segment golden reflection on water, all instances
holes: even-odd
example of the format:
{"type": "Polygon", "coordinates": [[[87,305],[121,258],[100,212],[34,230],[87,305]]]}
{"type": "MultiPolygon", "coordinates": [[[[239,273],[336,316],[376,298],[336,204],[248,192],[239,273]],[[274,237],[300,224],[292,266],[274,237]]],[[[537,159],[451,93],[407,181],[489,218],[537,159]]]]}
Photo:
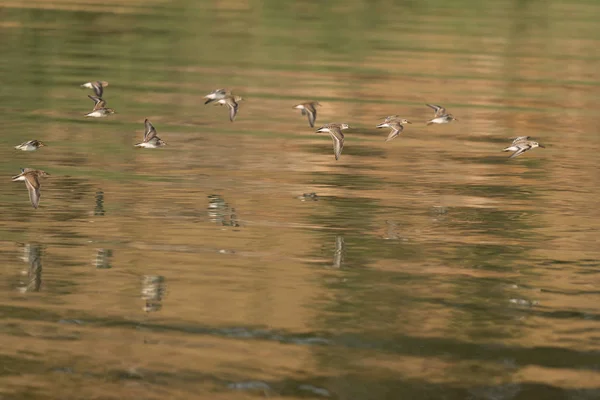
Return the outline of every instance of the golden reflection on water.
{"type": "Polygon", "coordinates": [[[510,399],[543,398],[590,399],[598,397],[598,230],[598,186],[597,89],[600,78],[593,49],[598,46],[597,5],[581,2],[502,1],[490,4],[332,2],[317,5],[243,1],[162,3],[12,2],[2,4],[4,42],[0,94],[4,132],[0,142],[4,210],[0,225],[2,340],[0,398],[139,398],[389,398],[510,399]],[[342,159],[334,161],[329,136],[316,134],[292,105],[309,100],[321,102],[316,127],[328,122],[349,122],[342,159]],[[101,120],[83,120],[91,104],[79,85],[92,79],[109,80],[104,97],[120,114],[101,120]],[[53,175],[43,182],[40,209],[32,210],[23,187],[8,180],[20,167],[40,167],[53,175]],[[245,97],[234,124],[229,122],[226,107],[203,106],[202,95],[224,86],[245,97]],[[510,137],[528,135],[547,145],[509,161],[502,151],[510,137]],[[149,118],[169,146],[153,152],[133,148],[143,134],[143,119],[149,118]],[[397,139],[385,144],[387,133],[375,128],[381,117],[396,113],[413,121],[397,139]],[[431,102],[443,105],[460,120],[447,125],[426,127],[431,102]],[[35,137],[49,145],[34,153],[15,152],[12,146],[35,137]]]}

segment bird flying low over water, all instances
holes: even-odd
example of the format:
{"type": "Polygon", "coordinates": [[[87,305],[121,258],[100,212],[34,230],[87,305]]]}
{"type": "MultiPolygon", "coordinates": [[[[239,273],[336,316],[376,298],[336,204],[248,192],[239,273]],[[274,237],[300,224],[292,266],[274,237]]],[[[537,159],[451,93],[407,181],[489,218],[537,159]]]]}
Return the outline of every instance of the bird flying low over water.
{"type": "Polygon", "coordinates": [[[316,106],[320,106],[320,103],[316,101],[307,102],[296,105],[292,108],[301,110],[302,115],[307,115],[310,127],[314,127],[314,124],[316,120],[317,113],[316,106]]]}
{"type": "Polygon", "coordinates": [[[112,109],[106,107],[106,101],[99,97],[95,96],[88,95],[89,98],[95,102],[93,110],[89,113],[84,116],[89,117],[94,117],[96,118],[105,117],[116,112],[112,109]]]}
{"type": "Polygon", "coordinates": [[[161,147],[167,144],[157,136],[156,130],[149,120],[146,118],[144,122],[145,126],[145,131],[144,135],[143,142],[136,144],[135,147],[150,148],[156,148],[161,147]]]}
{"type": "Polygon", "coordinates": [[[344,136],[341,130],[349,129],[348,124],[344,123],[331,123],[323,126],[319,128],[316,132],[324,132],[329,133],[333,141],[333,146],[335,159],[338,160],[341,155],[344,143],[344,136]]]}
{"type": "MultiPolygon", "coordinates": [[[[392,129],[385,141],[387,142],[392,140],[397,137],[403,132],[404,128],[403,124],[407,123],[412,124],[411,122],[405,119],[396,118],[392,118],[392,116],[386,118],[386,120],[382,123],[376,126],[378,128],[383,128],[387,127],[392,129]]],[[[393,117],[398,117],[397,115],[393,117]]]]}
{"type": "Polygon", "coordinates": [[[521,136],[513,139],[512,144],[508,147],[502,150],[505,151],[511,151],[515,152],[508,159],[513,158],[518,156],[524,153],[537,147],[544,148],[546,147],[537,142],[529,140],[531,136],[521,136]]]}
{"type": "Polygon", "coordinates": [[[39,204],[40,196],[40,186],[39,177],[45,177],[51,175],[44,171],[31,169],[29,168],[24,168],[19,175],[13,177],[11,181],[24,181],[26,185],[31,203],[34,208],[37,209],[39,204]]]}
{"type": "Polygon", "coordinates": [[[454,120],[458,121],[452,114],[446,113],[446,109],[442,106],[430,104],[425,104],[434,110],[434,118],[427,122],[427,125],[436,124],[441,124],[448,123],[454,120]]]}
{"type": "Polygon", "coordinates": [[[222,105],[226,105],[229,109],[229,111],[230,121],[233,122],[237,114],[239,106],[239,102],[244,99],[243,98],[239,96],[229,95],[225,95],[224,97],[218,100],[216,100],[218,104],[222,105]]]}
{"type": "Polygon", "coordinates": [[[44,143],[38,140],[29,140],[31,141],[24,142],[17,146],[15,146],[15,150],[16,149],[24,151],[34,151],[38,149],[40,147],[42,147],[47,146],[44,143]]]}

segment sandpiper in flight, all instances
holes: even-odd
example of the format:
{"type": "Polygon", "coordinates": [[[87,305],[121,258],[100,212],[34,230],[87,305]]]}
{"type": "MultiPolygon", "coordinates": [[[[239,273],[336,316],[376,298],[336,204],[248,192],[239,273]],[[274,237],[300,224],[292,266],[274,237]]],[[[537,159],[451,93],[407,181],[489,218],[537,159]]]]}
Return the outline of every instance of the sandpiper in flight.
{"type": "Polygon", "coordinates": [[[512,145],[502,150],[505,151],[511,151],[515,152],[508,158],[513,158],[518,156],[524,153],[537,147],[544,148],[546,147],[537,142],[529,140],[531,136],[521,136],[513,139],[512,145]]]}
{"type": "Polygon", "coordinates": [[[239,101],[243,100],[242,97],[238,96],[230,95],[225,95],[224,97],[218,100],[216,100],[218,104],[223,105],[227,105],[229,109],[229,111],[230,121],[233,122],[235,118],[238,111],[239,105],[239,101]]]}
{"type": "Polygon", "coordinates": [[[44,143],[38,140],[31,140],[14,147],[16,149],[24,151],[34,151],[38,149],[40,147],[42,147],[47,146],[44,143]]]}
{"type": "Polygon", "coordinates": [[[384,122],[375,127],[380,128],[388,127],[392,129],[385,141],[387,142],[397,137],[402,133],[404,128],[403,124],[407,123],[412,124],[411,122],[405,119],[401,119],[397,118],[399,116],[388,116],[384,122]]]}
{"type": "Polygon", "coordinates": [[[155,129],[148,119],[145,119],[145,131],[144,135],[143,142],[139,143],[135,145],[136,147],[149,148],[156,148],[161,147],[166,145],[166,143],[158,137],[155,129]]]}
{"type": "Polygon", "coordinates": [[[319,128],[316,132],[324,132],[329,133],[333,141],[333,146],[335,159],[338,160],[341,154],[343,148],[344,142],[344,136],[342,130],[349,128],[348,124],[344,123],[341,124],[337,123],[331,123],[323,126],[319,128]]]}
{"type": "Polygon", "coordinates": [[[307,102],[295,105],[293,108],[296,109],[300,109],[302,114],[303,115],[307,115],[308,117],[309,124],[311,128],[314,127],[314,123],[316,119],[317,113],[316,106],[320,106],[320,103],[316,101],[310,101],[312,102],[307,102]]]}
{"type": "Polygon", "coordinates": [[[40,196],[40,185],[39,178],[51,175],[41,170],[34,170],[29,168],[21,169],[21,174],[13,177],[11,181],[24,181],[26,185],[31,203],[34,208],[37,209],[39,204],[40,196]]]}
{"type": "Polygon", "coordinates": [[[454,120],[458,121],[452,114],[446,113],[446,109],[442,106],[430,104],[425,104],[429,107],[433,109],[435,113],[434,118],[427,122],[427,125],[436,124],[441,124],[448,123],[454,120]]]}
{"type": "Polygon", "coordinates": [[[106,105],[106,101],[97,96],[88,95],[89,98],[95,102],[93,110],[89,113],[84,116],[89,117],[94,117],[96,118],[105,117],[116,112],[113,109],[105,107],[106,105]]]}

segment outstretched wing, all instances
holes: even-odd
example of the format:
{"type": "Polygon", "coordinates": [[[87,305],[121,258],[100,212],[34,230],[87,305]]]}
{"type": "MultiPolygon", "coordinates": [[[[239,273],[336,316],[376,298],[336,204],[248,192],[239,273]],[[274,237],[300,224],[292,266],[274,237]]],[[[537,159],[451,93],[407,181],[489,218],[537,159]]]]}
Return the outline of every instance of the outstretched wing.
{"type": "Polygon", "coordinates": [[[98,110],[96,109],[104,108],[106,104],[106,102],[102,99],[100,97],[88,95],[89,98],[94,101],[95,104],[93,109],[92,112],[98,110]]]}
{"type": "Polygon", "coordinates": [[[438,105],[430,104],[426,104],[426,105],[434,110],[436,118],[437,117],[446,113],[446,109],[443,107],[438,105]]]}
{"type": "Polygon", "coordinates": [[[37,209],[39,204],[40,196],[39,188],[40,186],[37,176],[34,174],[26,174],[25,176],[26,180],[25,181],[31,203],[34,208],[37,209]]]}
{"type": "Polygon", "coordinates": [[[516,157],[531,149],[531,146],[528,144],[524,144],[520,145],[517,145],[518,150],[509,157],[509,159],[512,158],[516,157]]]}
{"type": "Polygon", "coordinates": [[[315,108],[313,107],[310,108],[312,109],[306,109],[306,112],[308,116],[308,119],[310,127],[313,129],[316,118],[317,112],[315,108]]]}
{"type": "Polygon", "coordinates": [[[333,141],[333,146],[335,159],[338,160],[341,155],[344,143],[344,136],[340,129],[336,127],[331,127],[330,130],[330,135],[333,141]]]}
{"type": "Polygon", "coordinates": [[[525,141],[530,139],[530,136],[518,136],[520,137],[512,138],[509,140],[513,140],[512,144],[516,144],[518,142],[525,141]]]}
{"type": "Polygon", "coordinates": [[[145,130],[143,142],[149,142],[152,138],[156,137],[157,133],[156,130],[148,119],[145,119],[145,130]]]}
{"type": "Polygon", "coordinates": [[[101,98],[103,93],[103,82],[99,81],[92,83],[92,87],[97,97],[101,98]]]}
{"type": "Polygon", "coordinates": [[[238,111],[239,106],[237,102],[233,100],[231,100],[226,104],[229,106],[230,116],[230,121],[233,122],[235,118],[238,111]]]}
{"type": "Polygon", "coordinates": [[[399,136],[402,132],[404,128],[401,124],[395,123],[390,126],[392,129],[386,140],[386,142],[390,141],[399,136]]]}

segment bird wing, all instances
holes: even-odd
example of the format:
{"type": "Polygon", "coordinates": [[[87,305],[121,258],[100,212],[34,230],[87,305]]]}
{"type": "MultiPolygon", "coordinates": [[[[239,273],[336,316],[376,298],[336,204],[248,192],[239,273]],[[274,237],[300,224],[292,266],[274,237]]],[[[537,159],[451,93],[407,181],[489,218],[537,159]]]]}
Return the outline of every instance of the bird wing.
{"type": "Polygon", "coordinates": [[[440,116],[444,114],[445,114],[446,110],[444,107],[438,105],[430,104],[426,104],[426,105],[434,110],[435,114],[436,117],[440,116]]]}
{"type": "Polygon", "coordinates": [[[333,141],[333,146],[335,159],[338,160],[341,155],[344,143],[344,136],[340,129],[337,127],[330,127],[330,135],[333,141]]]}
{"type": "Polygon", "coordinates": [[[238,104],[235,100],[231,99],[227,102],[228,107],[229,105],[230,117],[230,121],[233,122],[236,116],[238,109],[239,105],[238,104]]]}
{"type": "Polygon", "coordinates": [[[103,82],[99,81],[92,83],[92,87],[97,97],[101,98],[103,93],[103,82]]]}
{"type": "Polygon", "coordinates": [[[305,110],[308,116],[308,119],[311,129],[312,127],[313,129],[316,118],[317,112],[315,108],[311,105],[311,107],[304,110],[303,109],[303,113],[305,110]]]}
{"type": "Polygon", "coordinates": [[[38,207],[40,198],[40,194],[39,190],[40,186],[37,176],[34,174],[26,174],[25,176],[26,180],[25,181],[29,196],[32,205],[36,210],[38,207]]]}
{"type": "Polygon", "coordinates": [[[385,141],[387,142],[399,136],[402,132],[404,128],[402,125],[398,124],[395,124],[391,125],[392,130],[385,141]]]}
{"type": "Polygon", "coordinates": [[[143,141],[146,142],[150,141],[152,138],[156,137],[157,133],[155,129],[151,123],[148,119],[145,119],[145,130],[144,137],[143,141]]]}
{"type": "Polygon", "coordinates": [[[509,159],[512,158],[516,157],[531,149],[531,146],[528,144],[519,144],[515,146],[519,149],[509,157],[509,159]]]}
{"type": "Polygon", "coordinates": [[[514,141],[512,143],[514,144],[518,142],[525,141],[530,139],[530,136],[518,136],[520,137],[512,138],[510,139],[514,141]]]}
{"type": "Polygon", "coordinates": [[[95,104],[93,109],[92,112],[105,107],[106,103],[104,100],[99,97],[95,96],[88,95],[89,98],[94,101],[95,104]]]}

